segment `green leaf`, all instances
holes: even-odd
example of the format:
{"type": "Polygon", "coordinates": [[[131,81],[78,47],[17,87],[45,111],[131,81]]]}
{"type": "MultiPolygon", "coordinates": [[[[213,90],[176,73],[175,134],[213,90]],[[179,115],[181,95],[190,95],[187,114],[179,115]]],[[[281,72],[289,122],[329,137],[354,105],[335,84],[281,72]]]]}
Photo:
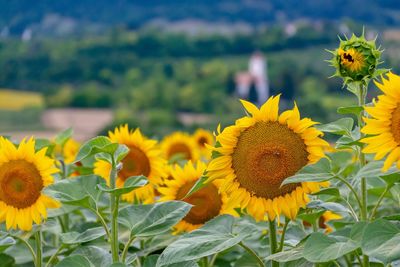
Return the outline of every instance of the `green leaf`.
{"type": "Polygon", "coordinates": [[[334,260],[343,256],[357,249],[358,247],[356,243],[353,240],[349,239],[345,241],[340,241],[334,237],[325,235],[321,233],[312,233],[309,237],[305,242],[303,254],[304,258],[309,261],[314,263],[321,262],[328,262],[334,260]]]}
{"type": "Polygon", "coordinates": [[[295,247],[285,251],[279,252],[275,254],[273,254],[267,257],[266,260],[271,260],[279,262],[288,262],[296,260],[303,258],[304,244],[305,243],[301,243],[301,244],[295,247]]]}
{"type": "Polygon", "coordinates": [[[204,175],[199,178],[201,179],[198,179],[192,188],[191,188],[183,199],[188,197],[192,195],[193,194],[208,185],[205,183],[208,178],[208,177],[204,175]]]}
{"type": "Polygon", "coordinates": [[[328,133],[331,133],[337,135],[344,135],[351,136],[351,132],[354,124],[354,122],[352,118],[342,118],[338,120],[330,123],[321,125],[317,125],[316,128],[321,131],[328,133]]]}
{"type": "Polygon", "coordinates": [[[73,255],[65,258],[56,265],[56,267],[93,267],[92,265],[87,258],[81,255],[73,255]]]}
{"type": "MultiPolygon", "coordinates": [[[[159,255],[151,255],[147,257],[146,256],[143,267],[152,267],[156,266],[157,261],[159,257],[159,255]]],[[[175,264],[168,265],[165,267],[199,267],[199,265],[194,261],[191,261],[187,262],[183,262],[175,264]]]]}
{"type": "Polygon", "coordinates": [[[78,153],[74,162],[73,163],[79,162],[88,157],[95,154],[102,152],[114,155],[114,152],[118,149],[118,144],[113,144],[110,140],[110,139],[104,136],[99,136],[92,139],[91,139],[82,145],[78,153]]]}
{"type": "Polygon", "coordinates": [[[76,206],[81,206],[87,208],[91,208],[96,207],[96,203],[100,197],[102,192],[96,188],[98,184],[105,184],[105,180],[99,176],[93,175],[89,175],[87,176],[81,176],[71,179],[65,179],[58,182],[48,187],[48,190],[54,194],[57,199],[66,204],[76,206]]]}
{"type": "Polygon", "coordinates": [[[333,188],[334,187],[330,188],[324,188],[317,192],[311,194],[314,195],[328,195],[333,196],[337,198],[341,197],[340,196],[340,193],[338,188],[333,188]]]}
{"type": "Polygon", "coordinates": [[[106,233],[103,227],[98,227],[96,228],[92,228],[87,230],[82,233],[74,232],[70,232],[61,234],[61,241],[65,244],[71,245],[74,244],[78,244],[88,242],[99,238],[105,235],[106,233]]]}
{"type": "Polygon", "coordinates": [[[17,266],[15,264],[15,259],[9,255],[1,253],[0,254],[0,266],[3,267],[13,267],[17,266]]]}
{"type": "Polygon", "coordinates": [[[131,235],[138,237],[146,237],[158,235],[168,231],[183,218],[184,218],[191,208],[191,205],[185,202],[179,201],[170,201],[166,202],[162,202],[148,205],[131,205],[124,208],[119,212],[118,222],[131,230],[131,235]]]}
{"type": "Polygon", "coordinates": [[[386,176],[390,174],[397,173],[398,169],[394,166],[390,168],[387,172],[383,173],[382,172],[381,170],[383,166],[384,162],[385,161],[371,161],[361,168],[355,176],[354,180],[359,180],[363,177],[368,178],[374,178],[382,176],[386,176]]]}
{"type": "Polygon", "coordinates": [[[169,245],[160,256],[156,266],[159,267],[171,264],[195,260],[221,252],[234,246],[253,233],[252,228],[246,228],[249,230],[245,231],[242,227],[237,233],[234,228],[235,222],[235,218],[229,215],[223,215],[215,218],[207,223],[201,228],[184,235],[176,241],[169,245]]]}
{"type": "Polygon", "coordinates": [[[364,109],[362,106],[351,106],[347,107],[340,107],[337,109],[337,113],[342,114],[353,114],[357,116],[359,116],[364,109]]]}
{"type": "Polygon", "coordinates": [[[110,266],[112,262],[112,258],[110,252],[102,248],[94,246],[80,246],[71,254],[74,255],[81,255],[85,257],[96,267],[108,267],[110,266]]]}
{"type": "Polygon", "coordinates": [[[105,184],[99,184],[98,187],[101,191],[119,196],[130,192],[141,187],[142,187],[148,183],[147,177],[143,176],[132,176],[134,177],[130,177],[124,182],[124,187],[120,188],[111,189],[105,184]]]}
{"type": "Polygon", "coordinates": [[[16,244],[16,242],[13,238],[8,236],[4,237],[0,236],[0,252],[2,252],[9,247],[10,247],[16,244]]]}
{"type": "Polygon", "coordinates": [[[373,222],[366,226],[362,240],[362,249],[365,254],[369,256],[377,259],[383,261],[381,262],[388,263],[400,259],[400,229],[394,224],[386,220],[382,219],[378,219],[377,221],[373,222]]]}
{"type": "Polygon", "coordinates": [[[115,151],[114,153],[114,157],[116,161],[117,162],[121,162],[126,155],[128,155],[129,151],[129,148],[125,145],[119,145],[115,151]]]}
{"type": "Polygon", "coordinates": [[[325,211],[326,210],[320,210],[322,211],[310,212],[304,213],[300,213],[298,216],[298,218],[307,222],[311,224],[315,223],[317,219],[319,219],[325,211]]]}
{"type": "Polygon", "coordinates": [[[400,182],[400,173],[398,172],[396,173],[394,173],[385,175],[381,175],[380,178],[381,178],[386,182],[389,187],[393,186],[395,184],[400,182]]]}
{"type": "Polygon", "coordinates": [[[308,208],[315,209],[321,208],[327,210],[329,210],[333,212],[344,213],[351,213],[349,209],[342,205],[338,203],[334,202],[325,202],[321,200],[316,200],[309,202],[307,205],[308,208]]]}
{"type": "Polygon", "coordinates": [[[320,182],[329,180],[335,177],[335,176],[331,171],[331,167],[329,159],[325,158],[323,158],[314,164],[305,166],[298,172],[294,175],[285,179],[282,183],[281,187],[282,186],[287,184],[305,182],[307,181],[312,182],[320,182]]]}
{"type": "Polygon", "coordinates": [[[59,133],[55,138],[55,142],[57,145],[64,146],[67,141],[71,138],[73,134],[73,129],[71,128],[69,128],[59,133]]]}

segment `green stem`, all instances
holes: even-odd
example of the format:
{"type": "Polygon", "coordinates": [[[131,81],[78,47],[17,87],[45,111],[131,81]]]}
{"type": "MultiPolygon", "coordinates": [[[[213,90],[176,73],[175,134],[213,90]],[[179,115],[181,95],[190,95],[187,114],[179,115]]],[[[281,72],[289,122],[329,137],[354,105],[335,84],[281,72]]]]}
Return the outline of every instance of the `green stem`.
{"type": "Polygon", "coordinates": [[[218,253],[215,253],[212,257],[209,263],[208,267],[213,267],[218,256],[218,253]]]}
{"type": "Polygon", "coordinates": [[[285,220],[284,228],[283,226],[281,237],[279,246],[277,250],[277,252],[281,252],[283,249],[284,245],[284,241],[287,228],[290,221],[287,217],[285,220]]]}
{"type": "Polygon", "coordinates": [[[343,182],[350,190],[353,193],[360,208],[360,210],[363,210],[363,204],[361,200],[358,195],[358,194],[351,184],[343,178],[339,176],[336,176],[336,178],[343,182]]]}
{"type": "Polygon", "coordinates": [[[133,237],[132,235],[126,244],[122,253],[121,259],[122,263],[125,263],[128,251],[130,246],[135,239],[134,235],[133,237]]]}
{"type": "MultiPolygon", "coordinates": [[[[111,194],[110,197],[111,227],[111,248],[113,263],[118,263],[119,261],[119,252],[118,231],[118,226],[117,222],[119,201],[119,197],[111,194]]],[[[118,171],[117,167],[113,159],[112,169],[110,175],[110,187],[113,189],[117,188],[116,187],[116,182],[118,171]]]]}
{"type": "MultiPolygon", "coordinates": [[[[269,221],[269,232],[270,250],[270,255],[272,255],[276,253],[277,251],[277,245],[276,228],[276,224],[274,219],[273,221],[269,221]]],[[[279,263],[275,261],[271,261],[272,267],[279,267],[279,263]]]]}
{"type": "Polygon", "coordinates": [[[61,245],[57,250],[50,258],[45,266],[46,267],[52,266],[51,265],[54,260],[58,255],[64,247],[64,245],[61,245]]]}
{"type": "Polygon", "coordinates": [[[28,241],[18,236],[9,235],[21,241],[29,250],[32,256],[32,259],[36,266],[36,254],[33,248],[29,243],[28,241]]]}
{"type": "Polygon", "coordinates": [[[260,257],[250,248],[245,245],[244,243],[240,242],[239,245],[243,248],[251,255],[256,259],[260,267],[265,267],[264,263],[260,257]]]}
{"type": "Polygon", "coordinates": [[[111,238],[111,235],[106,222],[105,221],[103,217],[97,209],[89,209],[94,213],[95,213],[100,222],[105,230],[106,234],[109,239],[111,238]]]}
{"type": "Polygon", "coordinates": [[[371,212],[369,219],[371,221],[375,217],[377,210],[390,188],[391,187],[387,186],[386,187],[384,191],[380,196],[376,204],[371,212]]]}
{"type": "Polygon", "coordinates": [[[40,230],[35,233],[36,255],[36,259],[35,264],[36,267],[41,267],[42,265],[42,235],[41,230],[40,230]]]}
{"type": "MultiPolygon", "coordinates": [[[[69,216],[68,214],[64,214],[62,217],[62,225],[61,225],[63,233],[65,233],[69,231],[69,216]]],[[[67,171],[65,162],[62,160],[60,160],[61,168],[62,171],[61,176],[62,179],[67,179],[67,171]]],[[[60,221],[61,223],[61,220],[60,221]]]]}

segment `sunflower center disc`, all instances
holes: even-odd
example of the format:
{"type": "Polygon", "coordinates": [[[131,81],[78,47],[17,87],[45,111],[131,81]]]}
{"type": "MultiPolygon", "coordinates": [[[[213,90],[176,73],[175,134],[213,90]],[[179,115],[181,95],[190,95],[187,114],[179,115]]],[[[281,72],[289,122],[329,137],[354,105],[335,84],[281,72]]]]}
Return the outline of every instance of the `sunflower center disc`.
{"type": "Polygon", "coordinates": [[[250,192],[259,197],[268,198],[272,198],[284,195],[294,190],[299,184],[290,184],[280,187],[284,179],[293,175],[308,163],[308,154],[305,144],[301,137],[286,126],[282,125],[277,122],[259,122],[242,132],[238,139],[238,143],[232,156],[232,164],[239,183],[250,192]]]}
{"type": "Polygon", "coordinates": [[[190,149],[186,144],[180,143],[174,143],[170,148],[167,155],[169,159],[174,156],[178,154],[180,154],[182,155],[184,159],[190,160],[192,158],[190,149]]]}
{"type": "Polygon", "coordinates": [[[198,142],[199,146],[204,147],[205,147],[205,144],[207,144],[207,138],[203,137],[200,137],[198,140],[198,142]]]}
{"type": "Polygon", "coordinates": [[[396,142],[400,143],[400,104],[398,104],[397,108],[392,112],[391,129],[391,131],[396,142]]]}
{"type": "MultiPolygon", "coordinates": [[[[210,184],[196,192],[190,196],[183,199],[186,202],[193,205],[190,211],[184,218],[185,221],[192,224],[202,224],[219,215],[222,205],[221,197],[218,193],[218,190],[216,186],[211,183],[210,184]]],[[[187,183],[180,188],[177,193],[177,199],[182,199],[189,191],[194,185],[196,181],[192,181],[194,182],[187,183]]]]}
{"type": "Polygon", "coordinates": [[[40,196],[43,188],[43,182],[40,174],[36,167],[31,163],[21,160],[13,160],[2,165],[0,169],[0,200],[7,204],[7,205],[22,209],[30,206],[34,204],[40,196]]]}
{"type": "Polygon", "coordinates": [[[148,158],[144,152],[140,149],[134,146],[129,146],[130,151],[129,152],[127,156],[122,160],[123,166],[123,167],[120,173],[120,177],[124,180],[125,180],[132,176],[137,176],[142,175],[147,177],[150,173],[150,163],[148,158]]]}

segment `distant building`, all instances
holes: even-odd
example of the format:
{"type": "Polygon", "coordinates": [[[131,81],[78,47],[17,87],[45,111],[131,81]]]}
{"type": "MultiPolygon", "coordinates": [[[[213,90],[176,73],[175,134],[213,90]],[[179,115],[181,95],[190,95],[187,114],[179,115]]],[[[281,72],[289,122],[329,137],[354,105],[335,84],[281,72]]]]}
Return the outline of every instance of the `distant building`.
{"type": "Polygon", "coordinates": [[[269,84],[267,72],[267,63],[265,58],[261,52],[255,52],[251,57],[249,63],[248,72],[240,72],[235,75],[236,91],[239,97],[245,99],[249,99],[250,90],[253,84],[257,94],[256,100],[258,104],[262,104],[268,99],[269,95],[269,84]]]}

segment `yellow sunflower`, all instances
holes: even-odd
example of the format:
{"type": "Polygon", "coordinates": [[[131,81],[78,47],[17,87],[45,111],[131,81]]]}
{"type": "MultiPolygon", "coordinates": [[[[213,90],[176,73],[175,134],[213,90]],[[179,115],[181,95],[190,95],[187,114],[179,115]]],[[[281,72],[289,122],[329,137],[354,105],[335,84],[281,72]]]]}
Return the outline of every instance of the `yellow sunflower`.
{"type": "Polygon", "coordinates": [[[176,161],[177,158],[182,159],[195,161],[199,159],[199,152],[197,146],[195,142],[188,134],[181,132],[177,132],[165,137],[161,144],[161,148],[166,158],[171,161],[176,161]]]}
{"type": "Polygon", "coordinates": [[[397,166],[400,170],[400,76],[390,73],[386,75],[388,79],[383,79],[381,84],[376,82],[377,87],[385,94],[379,95],[377,101],[373,100],[374,106],[370,107],[365,107],[365,111],[373,118],[364,118],[366,124],[361,130],[363,133],[374,136],[364,138],[360,141],[367,144],[363,150],[364,153],[376,153],[374,160],[380,160],[388,154],[383,166],[382,171],[386,171],[391,167],[394,162],[397,162],[397,166]]]}
{"type": "Polygon", "coordinates": [[[79,151],[80,147],[80,143],[70,138],[65,144],[63,148],[63,154],[65,163],[70,164],[75,160],[76,156],[79,151]]]}
{"type": "Polygon", "coordinates": [[[186,217],[175,226],[176,232],[188,232],[198,228],[211,219],[221,214],[227,214],[236,215],[235,211],[227,206],[227,197],[225,193],[219,194],[218,189],[220,185],[220,181],[213,181],[203,188],[186,198],[184,198],[189,191],[203,174],[207,166],[202,161],[197,161],[195,165],[190,161],[188,161],[183,168],[177,165],[171,171],[171,180],[165,180],[165,186],[157,188],[162,195],[160,201],[181,200],[194,205],[186,217]]]}
{"type": "Polygon", "coordinates": [[[341,215],[334,213],[331,211],[325,211],[321,217],[320,218],[319,223],[319,227],[326,230],[324,231],[327,233],[331,233],[333,230],[327,223],[331,221],[338,220],[342,219],[343,217],[341,215]]]}
{"type": "Polygon", "coordinates": [[[365,63],[364,56],[358,51],[353,48],[351,48],[347,50],[339,49],[338,52],[339,57],[340,55],[341,64],[353,72],[357,72],[361,70],[366,64],[365,63]]]}
{"type": "MultiPolygon", "coordinates": [[[[153,203],[155,199],[155,191],[154,187],[161,183],[161,178],[164,174],[164,169],[165,161],[161,156],[161,151],[156,148],[157,142],[158,141],[146,139],[141,133],[139,129],[132,131],[128,130],[128,125],[124,125],[116,128],[114,132],[109,131],[109,138],[114,142],[126,145],[130,150],[127,156],[122,160],[123,168],[119,173],[116,181],[116,185],[118,188],[123,187],[124,183],[129,177],[143,175],[147,177],[150,183],[141,188],[137,189],[130,193],[123,195],[122,198],[130,202],[137,201],[145,203],[153,203]]],[[[109,183],[109,177],[111,166],[108,162],[100,160],[95,163],[94,173],[104,178],[109,183]]]]}
{"type": "Polygon", "coordinates": [[[193,137],[197,145],[199,150],[200,150],[202,155],[208,158],[212,157],[211,156],[209,149],[207,149],[206,145],[212,146],[214,143],[214,137],[211,132],[208,131],[204,129],[197,129],[193,135],[193,137]]]}
{"type": "Polygon", "coordinates": [[[35,153],[35,142],[32,138],[27,141],[24,139],[17,147],[8,140],[0,136],[0,223],[5,221],[7,230],[11,228],[26,231],[31,231],[33,223],[40,224],[42,220],[47,218],[47,208],[57,208],[61,205],[57,201],[43,194],[42,190],[53,182],[52,174],[56,173],[60,170],[54,167],[54,160],[46,156],[46,148],[35,153]]]}
{"type": "Polygon", "coordinates": [[[273,220],[281,214],[294,220],[300,207],[304,207],[309,200],[307,194],[318,191],[321,186],[328,186],[328,182],[319,183],[313,182],[306,182],[281,186],[284,179],[293,175],[307,164],[314,163],[324,156],[324,150],[329,144],[320,138],[323,134],[312,126],[317,123],[308,118],[300,119],[299,111],[296,104],[292,110],[288,110],[278,115],[280,96],[271,97],[260,109],[246,100],[241,102],[250,115],[237,120],[234,125],[228,127],[221,133],[219,128],[216,138],[217,143],[213,150],[219,155],[211,161],[207,169],[209,180],[224,179],[219,191],[228,193],[230,205],[242,207],[257,220],[263,220],[267,213],[269,220],[273,220]]]}

